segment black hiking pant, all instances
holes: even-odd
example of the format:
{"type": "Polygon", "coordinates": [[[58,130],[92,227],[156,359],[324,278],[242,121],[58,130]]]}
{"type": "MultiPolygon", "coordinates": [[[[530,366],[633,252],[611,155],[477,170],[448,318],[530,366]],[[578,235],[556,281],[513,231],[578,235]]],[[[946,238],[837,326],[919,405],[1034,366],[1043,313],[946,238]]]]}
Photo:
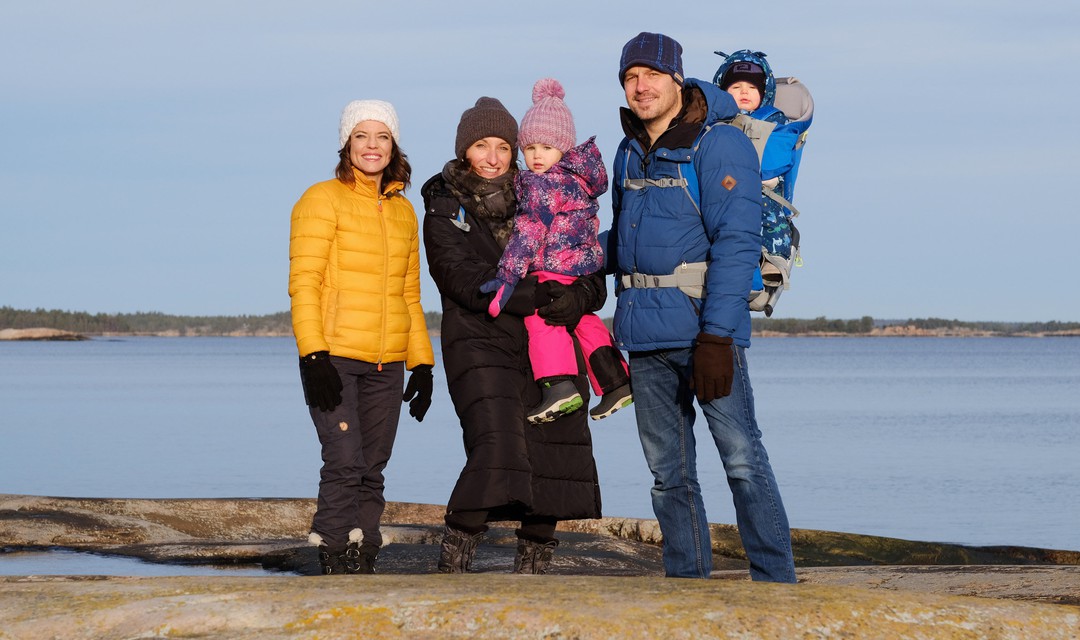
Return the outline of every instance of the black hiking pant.
{"type": "Polygon", "coordinates": [[[317,508],[312,524],[312,531],[319,534],[331,548],[343,547],[348,543],[350,531],[357,528],[363,532],[363,541],[381,546],[382,538],[379,525],[385,506],[383,472],[391,455],[400,416],[404,378],[404,362],[384,363],[380,372],[377,364],[332,355],[331,361],[339,373],[343,386],[341,404],[333,410],[324,412],[316,407],[309,409],[323,449],[317,508]]]}

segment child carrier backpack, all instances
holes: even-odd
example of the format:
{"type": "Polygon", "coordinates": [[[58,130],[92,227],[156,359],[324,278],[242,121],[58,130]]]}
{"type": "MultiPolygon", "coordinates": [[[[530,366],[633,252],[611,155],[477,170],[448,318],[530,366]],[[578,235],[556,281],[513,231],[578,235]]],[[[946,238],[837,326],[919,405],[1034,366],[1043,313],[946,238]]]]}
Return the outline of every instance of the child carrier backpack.
{"type": "MultiPolygon", "coordinates": [[[[728,121],[721,121],[704,128],[691,146],[695,155],[703,137],[715,126],[735,126],[746,134],[756,150],[764,179],[784,176],[780,193],[762,186],[763,197],[779,206],[762,204],[763,228],[761,258],[748,295],[750,309],[771,315],[782,292],[789,287],[791,266],[801,266],[799,234],[791,220],[800,214],[791,202],[807,131],[813,119],[813,101],[807,88],[794,77],[776,78],[774,89],[770,74],[770,89],[775,91],[772,113],[782,113],[788,121],[780,124],[740,114],[728,121]],[[787,255],[777,251],[775,247],[787,247],[787,255]]],[[[707,263],[681,263],[672,274],[656,275],[624,274],[616,286],[677,287],[690,297],[701,298],[704,294],[707,263]]],[[[619,149],[623,157],[622,187],[635,190],[647,187],[671,187],[684,189],[700,216],[700,191],[696,169],[691,162],[692,171],[680,172],[680,178],[646,179],[628,179],[629,147],[624,146],[619,149]]],[[[718,83],[725,68],[722,64],[713,82],[718,83]]]]}
{"type": "Polygon", "coordinates": [[[725,58],[712,80],[718,86],[730,65],[739,61],[751,61],[765,69],[767,80],[763,104],[772,102],[754,112],[755,117],[739,115],[729,123],[742,129],[750,138],[758,153],[763,180],[778,178],[778,187],[770,188],[763,184],[762,255],[749,296],[750,309],[771,316],[782,292],[790,287],[791,266],[802,266],[799,233],[792,220],[800,214],[792,203],[795,185],[808,130],[813,118],[813,100],[806,86],[794,77],[774,78],[763,53],[742,50],[729,55],[716,51],[725,58]]]}

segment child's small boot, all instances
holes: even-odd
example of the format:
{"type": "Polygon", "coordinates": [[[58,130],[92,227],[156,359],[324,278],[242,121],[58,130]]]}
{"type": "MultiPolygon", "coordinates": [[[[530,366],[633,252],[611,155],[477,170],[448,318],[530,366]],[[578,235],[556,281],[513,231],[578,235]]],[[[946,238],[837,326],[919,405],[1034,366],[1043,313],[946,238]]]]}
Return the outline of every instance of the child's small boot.
{"type": "Polygon", "coordinates": [[[620,409],[627,407],[633,402],[630,384],[625,384],[603,395],[599,404],[590,410],[590,417],[594,420],[599,420],[608,417],[620,409]]]}
{"type": "Polygon", "coordinates": [[[550,422],[564,415],[570,414],[583,406],[584,402],[572,381],[567,379],[559,380],[538,380],[543,394],[539,405],[530,411],[527,418],[530,423],[536,424],[550,422]]]}

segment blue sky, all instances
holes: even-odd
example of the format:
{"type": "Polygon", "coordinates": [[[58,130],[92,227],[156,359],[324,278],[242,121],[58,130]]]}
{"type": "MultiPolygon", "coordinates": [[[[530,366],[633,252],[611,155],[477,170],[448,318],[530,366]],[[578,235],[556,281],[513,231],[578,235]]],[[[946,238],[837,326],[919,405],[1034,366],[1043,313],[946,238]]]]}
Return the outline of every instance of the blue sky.
{"type": "MultiPolygon", "coordinates": [[[[678,13],[653,2],[586,3],[366,2],[166,2],[105,0],[89,3],[46,1],[0,5],[0,283],[0,305],[108,312],[158,311],[186,315],[266,314],[287,309],[288,225],[291,207],[309,184],[329,178],[336,160],[337,122],[342,107],[353,98],[381,98],[395,103],[401,120],[401,142],[415,170],[409,198],[422,211],[419,186],[451,157],[457,119],[481,94],[497,97],[519,118],[527,110],[533,81],[549,75],[563,82],[580,138],[593,134],[609,161],[621,137],[616,110],[625,103],[616,76],[620,46],[641,30],[665,32],[683,43],[686,75],[710,79],[720,61],[714,50],[764,50],[778,75],[796,75],[812,90],[817,107],[796,193],[805,264],[780,302],[777,317],[942,317],[966,320],[1080,320],[1080,287],[1074,280],[1079,220],[1072,177],[1080,133],[1068,121],[1080,107],[1076,85],[1067,75],[1080,64],[1080,9],[1063,2],[904,2],[880,6],[863,2],[677,3],[678,13]]],[[[438,292],[425,274],[422,296],[426,309],[439,310],[438,292]]],[[[602,225],[611,222],[607,196],[601,207],[602,225]]]]}

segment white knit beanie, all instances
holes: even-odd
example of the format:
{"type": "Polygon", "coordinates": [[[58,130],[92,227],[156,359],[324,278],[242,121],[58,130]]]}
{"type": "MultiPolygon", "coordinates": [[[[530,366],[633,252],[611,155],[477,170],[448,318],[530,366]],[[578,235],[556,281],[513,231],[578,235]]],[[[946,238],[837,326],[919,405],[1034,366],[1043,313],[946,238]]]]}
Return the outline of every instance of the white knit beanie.
{"type": "Polygon", "coordinates": [[[342,113],[339,130],[339,149],[343,149],[352,131],[358,123],[367,120],[377,121],[385,124],[390,131],[395,142],[399,143],[399,124],[396,112],[392,104],[379,100],[357,100],[349,103],[344,109],[342,113]]]}

